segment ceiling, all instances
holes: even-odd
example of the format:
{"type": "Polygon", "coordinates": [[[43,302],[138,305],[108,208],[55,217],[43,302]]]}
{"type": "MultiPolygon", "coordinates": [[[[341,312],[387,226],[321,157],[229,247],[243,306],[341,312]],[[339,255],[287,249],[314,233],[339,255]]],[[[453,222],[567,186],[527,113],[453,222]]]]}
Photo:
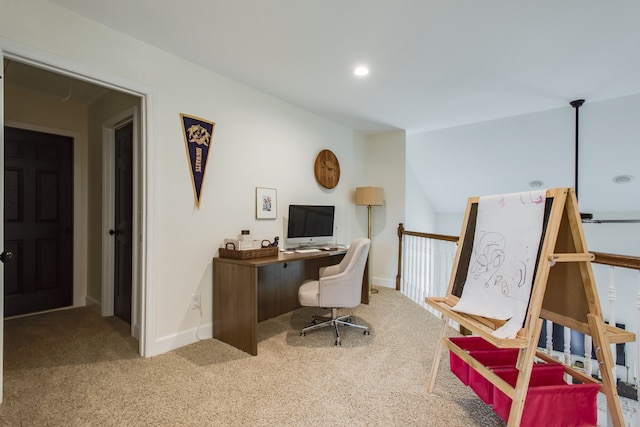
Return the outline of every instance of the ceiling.
{"type": "Polygon", "coordinates": [[[159,4],[154,0],[49,0],[65,8],[231,78],[357,130],[371,132],[401,129],[413,133],[563,107],[571,100],[585,97],[590,102],[640,93],[640,24],[640,1],[564,0],[509,1],[505,0],[243,0],[184,0],[159,4]],[[351,72],[357,64],[367,64],[372,72],[365,78],[355,78],[351,72]]]}
{"type": "MultiPolygon", "coordinates": [[[[48,0],[71,11],[247,85],[368,135],[398,129],[414,134],[465,125],[487,123],[494,119],[565,109],[560,120],[573,121],[573,111],[567,102],[576,99],[587,99],[587,104],[640,93],[640,2],[633,0],[606,2],[599,0],[484,0],[322,0],[184,0],[159,4],[154,0],[48,0]],[[363,63],[372,70],[367,77],[354,77],[352,70],[363,63]]],[[[597,211],[603,208],[588,203],[590,199],[601,203],[606,199],[606,210],[621,212],[640,210],[640,197],[627,197],[632,187],[618,186],[611,190],[611,178],[631,169],[638,182],[637,161],[630,167],[626,164],[640,155],[640,145],[626,137],[623,149],[613,145],[609,137],[606,149],[619,154],[597,167],[603,184],[591,181],[581,187],[581,205],[597,211]]],[[[89,103],[107,89],[14,62],[5,63],[6,83],[44,91],[60,99],[89,103]]],[[[442,162],[434,167],[422,168],[420,179],[437,211],[452,212],[469,196],[469,182],[460,181],[461,189],[440,185],[441,177],[447,175],[451,162],[442,162]]],[[[546,177],[522,167],[509,173],[523,185],[536,178],[565,185],[573,179],[567,165],[572,163],[573,151],[567,146],[558,167],[544,169],[546,177]]],[[[483,188],[497,188],[491,182],[505,175],[487,173],[477,177],[478,191],[470,194],[487,194],[483,188]]],[[[595,170],[588,157],[580,170],[595,170]]],[[[474,166],[458,162],[458,169],[469,170],[474,166]]],[[[558,155],[558,147],[538,147],[558,155]]],[[[599,154],[593,154],[592,162],[599,162],[599,154]]]]}

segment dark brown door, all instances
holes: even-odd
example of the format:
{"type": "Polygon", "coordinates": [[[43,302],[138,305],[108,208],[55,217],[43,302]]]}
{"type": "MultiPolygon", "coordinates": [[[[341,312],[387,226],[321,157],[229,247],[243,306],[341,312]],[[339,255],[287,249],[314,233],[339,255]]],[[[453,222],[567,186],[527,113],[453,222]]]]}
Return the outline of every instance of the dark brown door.
{"type": "Polygon", "coordinates": [[[133,124],[129,123],[115,131],[115,162],[116,166],[115,177],[115,228],[112,233],[115,237],[114,272],[114,315],[131,324],[132,280],[132,192],[133,124]]]}
{"type": "Polygon", "coordinates": [[[12,261],[4,265],[5,317],[68,306],[73,304],[73,282],[72,278],[73,258],[73,193],[72,166],[73,138],[15,128],[5,127],[4,158],[5,162],[4,175],[4,248],[13,254],[12,261]]]}

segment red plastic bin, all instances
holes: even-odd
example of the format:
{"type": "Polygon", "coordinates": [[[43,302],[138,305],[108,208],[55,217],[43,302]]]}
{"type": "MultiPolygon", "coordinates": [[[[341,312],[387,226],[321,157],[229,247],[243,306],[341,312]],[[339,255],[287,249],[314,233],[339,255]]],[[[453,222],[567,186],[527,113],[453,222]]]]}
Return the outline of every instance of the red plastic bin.
{"type": "MultiPolygon", "coordinates": [[[[568,384],[564,381],[563,376],[557,368],[549,368],[541,371],[533,370],[526,397],[520,424],[521,427],[538,426],[544,425],[558,427],[596,426],[597,422],[597,394],[600,388],[599,384],[568,384]]],[[[512,400],[497,388],[493,387],[493,408],[497,415],[507,423],[512,405],[512,400]]],[[[511,385],[515,386],[517,378],[517,372],[509,369],[497,370],[493,371],[511,385]]]]}
{"type": "MultiPolygon", "coordinates": [[[[565,370],[564,366],[559,363],[538,363],[533,365],[532,373],[530,379],[529,385],[532,386],[548,384],[551,381],[562,381],[565,370]]],[[[483,402],[489,405],[493,404],[495,386],[488,380],[475,370],[469,369],[469,385],[483,402]]],[[[490,368],[496,375],[500,377],[512,386],[515,386],[519,371],[514,367],[510,367],[499,366],[490,368]]]]}
{"type": "MultiPolygon", "coordinates": [[[[478,336],[467,336],[463,337],[452,337],[448,339],[462,349],[467,351],[480,350],[498,350],[498,347],[497,347],[478,336]]],[[[460,380],[463,384],[468,385],[469,383],[468,377],[469,365],[454,353],[450,351],[450,369],[460,380]]]]}
{"type": "MultiPolygon", "coordinates": [[[[509,349],[484,350],[470,351],[470,355],[483,365],[493,371],[500,369],[512,369],[517,371],[515,367],[519,353],[518,349],[509,349]]],[[[468,385],[484,403],[491,405],[493,400],[493,384],[489,381],[473,368],[469,367],[468,372],[468,385]]]]}
{"type": "MultiPolygon", "coordinates": [[[[450,338],[451,341],[462,349],[465,350],[480,363],[488,367],[515,366],[519,351],[516,349],[503,349],[499,348],[479,337],[473,336],[467,337],[458,337],[450,338]]],[[[450,370],[466,385],[470,385],[470,376],[475,370],[470,367],[467,363],[454,353],[450,351],[450,370]]]]}

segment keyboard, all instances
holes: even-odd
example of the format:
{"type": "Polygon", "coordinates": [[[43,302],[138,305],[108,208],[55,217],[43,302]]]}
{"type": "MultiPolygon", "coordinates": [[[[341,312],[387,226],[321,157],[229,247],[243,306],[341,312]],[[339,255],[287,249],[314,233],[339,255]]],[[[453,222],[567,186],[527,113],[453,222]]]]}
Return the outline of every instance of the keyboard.
{"type": "Polygon", "coordinates": [[[307,253],[320,252],[320,249],[313,248],[310,248],[306,249],[295,249],[295,252],[298,253],[307,253]]]}

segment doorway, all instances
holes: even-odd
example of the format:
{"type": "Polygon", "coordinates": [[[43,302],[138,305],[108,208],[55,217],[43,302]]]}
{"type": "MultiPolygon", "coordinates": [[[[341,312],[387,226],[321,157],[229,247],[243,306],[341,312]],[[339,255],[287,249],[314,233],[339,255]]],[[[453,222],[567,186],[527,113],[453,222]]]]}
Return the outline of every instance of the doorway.
{"type": "MultiPolygon", "coordinates": [[[[147,137],[145,130],[146,107],[151,97],[150,89],[116,76],[107,75],[94,70],[92,77],[84,73],[82,77],[71,71],[78,66],[66,60],[49,57],[39,59],[39,53],[23,47],[13,47],[16,52],[0,51],[4,64],[4,74],[0,83],[0,99],[5,105],[2,123],[27,123],[29,128],[37,129],[51,126],[61,129],[67,134],[83,131],[68,131],[75,128],[67,122],[48,126],[38,125],[37,119],[13,117],[12,105],[28,105],[30,97],[20,95],[50,90],[46,97],[56,99],[60,106],[76,105],[82,102],[93,103],[108,91],[114,96],[98,108],[91,107],[91,115],[79,114],[50,114],[47,119],[54,117],[85,117],[89,122],[79,127],[89,131],[78,135],[83,144],[75,144],[83,154],[73,153],[74,161],[81,163],[71,168],[73,180],[76,184],[73,209],[73,219],[84,218],[84,227],[77,226],[68,231],[84,240],[73,240],[73,245],[80,254],[74,265],[80,265],[85,270],[73,272],[73,302],[67,305],[79,306],[95,303],[101,303],[102,269],[100,260],[103,234],[108,235],[109,228],[104,228],[101,211],[114,208],[103,205],[100,188],[100,166],[102,155],[100,136],[104,130],[101,126],[109,115],[127,108],[135,110],[135,114],[129,112],[128,117],[134,133],[131,139],[133,161],[130,170],[132,177],[129,192],[133,209],[129,226],[132,232],[130,243],[119,258],[130,260],[120,270],[132,278],[124,287],[126,297],[129,301],[121,305],[130,307],[124,312],[119,312],[119,317],[128,317],[132,325],[132,335],[139,339],[139,352],[142,357],[154,355],[154,350],[144,326],[148,319],[146,310],[154,310],[155,304],[147,305],[143,297],[148,278],[148,270],[152,268],[147,250],[147,237],[145,230],[151,218],[145,210],[144,200],[149,194],[148,181],[140,165],[145,164],[144,156],[150,155],[154,150],[142,149],[147,137]],[[23,88],[28,92],[20,92],[16,98],[17,84],[24,85],[24,81],[46,73],[46,83],[23,88]],[[123,98],[135,101],[118,109],[117,106],[127,103],[123,98]],[[96,109],[105,119],[93,117],[96,109]],[[87,292],[89,285],[98,290],[91,293],[87,292]],[[91,133],[98,124],[97,136],[91,133]],[[80,94],[86,97],[81,100],[74,98],[80,94]],[[87,146],[89,140],[97,149],[87,146]],[[97,171],[97,180],[92,177],[97,171]]],[[[34,111],[45,111],[47,102],[40,103],[36,101],[34,111]]],[[[19,108],[17,113],[24,114],[30,109],[19,108]]],[[[0,149],[4,150],[4,138],[0,138],[0,149]]],[[[109,305],[114,306],[113,293],[109,305]]]]}
{"type": "Polygon", "coordinates": [[[102,201],[103,209],[102,216],[102,316],[117,316],[131,325],[131,335],[140,338],[140,289],[134,285],[139,282],[140,268],[136,256],[140,250],[139,238],[135,237],[140,235],[140,226],[137,215],[140,211],[140,202],[136,195],[139,181],[136,172],[139,168],[139,119],[138,108],[132,107],[119,114],[106,120],[103,124],[102,149],[102,201]]]}
{"type": "Polygon", "coordinates": [[[65,136],[5,126],[4,131],[4,253],[11,258],[4,267],[4,317],[21,315],[70,306],[73,304],[73,183],[72,168],[73,138],[65,136]]]}
{"type": "Polygon", "coordinates": [[[132,226],[133,220],[132,216],[133,152],[133,123],[129,122],[115,130],[115,202],[114,206],[115,226],[109,232],[115,240],[114,267],[114,315],[131,325],[132,299],[132,254],[132,226]]]}
{"type": "MultiPolygon", "coordinates": [[[[153,272],[155,271],[155,252],[148,249],[154,246],[148,241],[152,238],[146,230],[155,228],[155,213],[146,209],[149,200],[155,200],[155,182],[147,178],[151,175],[148,168],[154,168],[155,148],[151,145],[147,144],[147,140],[152,139],[155,120],[149,105],[154,105],[153,88],[137,82],[95,69],[87,69],[83,65],[67,59],[50,55],[29,47],[0,39],[0,55],[3,59],[3,71],[0,75],[0,105],[4,105],[3,114],[0,115],[0,128],[4,128],[6,122],[19,120],[9,114],[11,106],[7,101],[6,90],[8,74],[6,60],[17,61],[67,78],[66,88],[71,89],[70,81],[93,84],[96,88],[108,89],[136,97],[140,112],[138,123],[140,123],[139,140],[133,151],[139,150],[138,164],[134,178],[134,205],[135,213],[133,223],[136,246],[134,246],[133,265],[135,281],[132,286],[140,291],[139,300],[134,299],[133,304],[138,310],[137,317],[139,321],[139,344],[138,351],[141,357],[148,357],[156,355],[155,337],[156,301],[151,296],[155,295],[155,285],[153,272]]],[[[75,263],[88,269],[89,261],[85,252],[79,253],[89,238],[79,239],[81,235],[78,231],[74,243],[76,249],[74,256],[80,257],[82,261],[75,263]]],[[[0,404],[3,395],[4,321],[0,326],[0,404]]],[[[82,289],[86,289],[87,273],[79,274],[74,270],[74,287],[82,282],[82,289]]],[[[87,185],[78,169],[74,168],[73,176],[77,187],[87,185]]],[[[78,203],[74,203],[74,218],[88,218],[87,209],[78,209],[78,203]]],[[[0,286],[4,294],[4,264],[0,263],[0,286]]],[[[0,152],[4,152],[4,133],[0,137],[0,152]]],[[[0,210],[0,222],[4,222],[4,205],[0,210]]],[[[0,242],[4,242],[4,227],[0,232],[0,242]]],[[[0,318],[4,318],[4,306],[0,305],[1,314],[0,318]]],[[[74,296],[85,297],[81,292],[74,292],[74,296]]],[[[0,176],[3,180],[0,187],[4,187],[4,176],[0,176]]],[[[84,236],[88,230],[83,228],[84,236]]]]}

